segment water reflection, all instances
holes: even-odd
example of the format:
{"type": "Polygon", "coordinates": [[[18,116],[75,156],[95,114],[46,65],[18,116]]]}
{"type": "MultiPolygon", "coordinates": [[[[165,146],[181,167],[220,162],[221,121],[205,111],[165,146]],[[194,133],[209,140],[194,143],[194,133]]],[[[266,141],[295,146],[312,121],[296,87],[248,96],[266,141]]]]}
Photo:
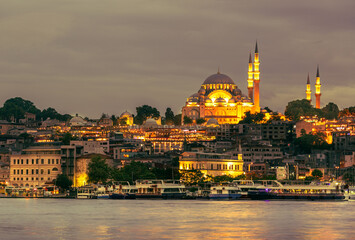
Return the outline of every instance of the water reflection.
{"type": "Polygon", "coordinates": [[[298,202],[233,201],[198,201],[120,200],[63,200],[41,199],[0,199],[0,233],[3,239],[143,239],[233,239],[237,238],[250,239],[351,239],[353,235],[352,224],[355,220],[351,213],[355,210],[355,202],[298,202]]]}

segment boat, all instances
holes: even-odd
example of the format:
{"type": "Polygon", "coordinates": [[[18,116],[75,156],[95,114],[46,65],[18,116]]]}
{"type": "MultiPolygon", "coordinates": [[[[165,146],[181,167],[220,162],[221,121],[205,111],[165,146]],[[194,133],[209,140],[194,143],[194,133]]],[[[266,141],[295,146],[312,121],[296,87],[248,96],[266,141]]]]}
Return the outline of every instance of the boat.
{"type": "Polygon", "coordinates": [[[113,186],[114,190],[115,189],[109,196],[110,199],[136,199],[136,194],[137,190],[136,186],[132,185],[128,182],[127,182],[121,181],[123,182],[115,182],[113,186]],[[117,186],[117,190],[116,188],[117,186]]]}
{"type": "Polygon", "coordinates": [[[283,184],[276,180],[263,180],[265,181],[260,181],[263,187],[257,185],[257,189],[253,189],[248,191],[248,195],[251,199],[256,200],[272,199],[285,200],[340,200],[344,199],[344,195],[340,189],[340,183],[335,181],[330,183],[328,182],[311,182],[310,184],[306,184],[302,182],[285,181],[283,184]]]}
{"type": "Polygon", "coordinates": [[[217,185],[211,186],[211,190],[209,196],[210,199],[217,200],[234,200],[239,199],[242,195],[240,189],[237,184],[227,182],[229,183],[221,183],[217,185]]]}
{"type": "Polygon", "coordinates": [[[95,187],[94,187],[90,185],[85,185],[87,186],[78,187],[76,197],[78,199],[95,199],[97,198],[96,191],[95,187]]]}
{"type": "Polygon", "coordinates": [[[233,180],[232,182],[233,184],[237,184],[240,189],[242,197],[241,195],[242,200],[243,199],[247,199],[250,198],[249,193],[250,192],[266,192],[262,189],[265,189],[264,185],[261,183],[256,181],[250,180],[233,180]]]}
{"type": "Polygon", "coordinates": [[[181,181],[173,180],[137,180],[136,183],[137,192],[136,195],[137,198],[151,198],[174,199],[179,199],[186,198],[186,190],[185,185],[180,182],[181,181]]]}

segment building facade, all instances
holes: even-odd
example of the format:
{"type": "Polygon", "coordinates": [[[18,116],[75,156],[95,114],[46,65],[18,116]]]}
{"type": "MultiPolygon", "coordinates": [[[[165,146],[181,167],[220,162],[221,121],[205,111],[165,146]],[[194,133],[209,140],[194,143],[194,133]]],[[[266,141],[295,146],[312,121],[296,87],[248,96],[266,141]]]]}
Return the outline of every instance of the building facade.
{"type": "Polygon", "coordinates": [[[57,175],[61,173],[61,161],[60,148],[53,146],[50,147],[46,146],[40,147],[31,147],[23,150],[21,155],[12,155],[10,159],[10,181],[11,185],[15,186],[34,187],[38,186],[42,186],[46,184],[53,184],[57,176],[57,175]]]}

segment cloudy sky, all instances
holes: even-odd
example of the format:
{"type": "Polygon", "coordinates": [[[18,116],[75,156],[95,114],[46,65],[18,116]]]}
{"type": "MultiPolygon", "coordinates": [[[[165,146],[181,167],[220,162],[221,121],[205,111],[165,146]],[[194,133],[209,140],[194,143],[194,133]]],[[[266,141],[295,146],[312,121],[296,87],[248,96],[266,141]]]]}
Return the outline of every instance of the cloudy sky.
{"type": "Polygon", "coordinates": [[[216,73],[219,65],[221,72],[231,77],[243,92],[247,93],[247,67],[249,51],[253,51],[256,39],[258,40],[261,63],[261,105],[283,112],[288,101],[305,98],[305,85],[308,72],[311,78],[313,103],[316,68],[319,63],[322,88],[321,106],[333,101],[341,108],[355,105],[355,83],[354,79],[355,55],[355,0],[313,0],[295,1],[273,0],[264,1],[240,0],[129,0],[125,1],[111,0],[72,0],[50,1],[24,0],[8,1],[0,0],[0,107],[7,98],[19,96],[32,101],[39,108],[53,107],[62,113],[78,114],[94,118],[99,117],[102,113],[119,114],[125,110],[135,113],[135,107],[145,104],[157,107],[163,115],[167,106],[179,113],[188,96],[197,91],[207,76],[216,73]]]}

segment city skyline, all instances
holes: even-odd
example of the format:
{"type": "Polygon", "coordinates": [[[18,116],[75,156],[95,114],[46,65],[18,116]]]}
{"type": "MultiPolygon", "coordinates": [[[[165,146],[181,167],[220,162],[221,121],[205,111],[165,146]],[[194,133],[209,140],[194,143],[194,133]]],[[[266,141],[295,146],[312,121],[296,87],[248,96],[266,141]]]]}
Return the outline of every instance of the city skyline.
{"type": "Polygon", "coordinates": [[[118,115],[126,110],[135,113],[135,107],[146,104],[157,108],[163,116],[166,107],[171,107],[175,114],[179,114],[188,96],[194,93],[205,79],[219,70],[231,78],[246,96],[249,53],[253,51],[257,39],[260,55],[260,105],[282,112],[289,101],[306,98],[305,90],[308,72],[312,91],[312,104],[315,104],[314,88],[317,65],[319,64],[322,89],[321,108],[329,102],[335,102],[341,109],[353,105],[353,93],[355,86],[351,70],[355,62],[355,51],[351,44],[355,39],[353,27],[355,23],[351,10],[355,5],[351,0],[338,3],[331,1],[300,1],[286,4],[281,1],[262,2],[221,1],[172,2],[160,1],[134,3],[109,1],[105,4],[87,1],[85,7],[79,2],[63,2],[59,5],[43,1],[2,3],[2,20],[0,27],[1,40],[0,69],[1,84],[0,93],[1,105],[6,99],[18,96],[31,101],[40,109],[54,107],[59,112],[98,118],[103,113],[118,115]]]}

